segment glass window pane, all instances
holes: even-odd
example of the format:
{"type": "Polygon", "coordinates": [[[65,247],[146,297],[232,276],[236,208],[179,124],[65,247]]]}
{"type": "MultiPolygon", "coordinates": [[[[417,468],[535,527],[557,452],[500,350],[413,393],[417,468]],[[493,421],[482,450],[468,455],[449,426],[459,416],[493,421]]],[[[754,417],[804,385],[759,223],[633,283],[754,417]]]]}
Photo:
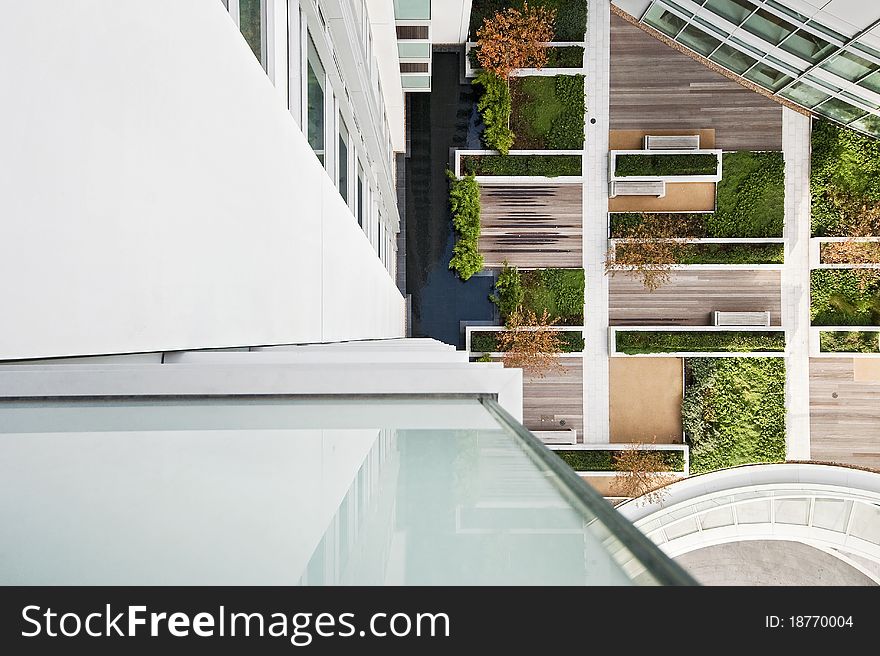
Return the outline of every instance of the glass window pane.
{"type": "Polygon", "coordinates": [[[759,62],[750,70],[745,75],[746,78],[774,92],[777,91],[793,80],[790,76],[763,63],[759,62]]]}
{"type": "Polygon", "coordinates": [[[880,94],[880,73],[873,73],[866,78],[860,81],[858,84],[863,87],[880,94]]]}
{"type": "Polygon", "coordinates": [[[710,58],[714,61],[739,74],[743,73],[755,64],[756,60],[729,45],[725,44],[718,48],[710,58]]]}
{"type": "Polygon", "coordinates": [[[431,19],[431,0],[394,0],[394,12],[396,20],[427,20],[431,19]]]}
{"type": "Polygon", "coordinates": [[[747,31],[766,40],[774,45],[778,44],[796,29],[793,25],[781,18],[760,8],[756,13],[746,20],[742,27],[747,31]]]}
{"type": "Polygon", "coordinates": [[[430,76],[426,75],[404,75],[401,79],[402,85],[404,89],[430,89],[431,80],[430,76]]]}
{"type": "Polygon", "coordinates": [[[310,35],[309,36],[307,50],[307,135],[309,143],[321,162],[324,163],[325,125],[324,92],[325,72],[310,35]]]}
{"type": "Polygon", "coordinates": [[[244,37],[251,49],[259,60],[263,63],[262,49],[262,4],[261,0],[239,0],[240,28],[244,37]]]}
{"type": "Polygon", "coordinates": [[[804,30],[799,30],[780,44],[780,48],[813,63],[820,61],[832,51],[836,47],[823,39],[811,33],[804,30]]]}
{"type": "Polygon", "coordinates": [[[842,51],[842,52],[823,64],[822,68],[830,71],[850,81],[856,81],[867,74],[880,68],[878,65],[860,56],[848,51],[842,51]]]}
{"type": "Polygon", "coordinates": [[[847,37],[832,29],[815,21],[811,21],[806,24],[811,28],[822,33],[831,38],[842,43],[846,41],[847,37]]]}
{"type": "Polygon", "coordinates": [[[677,40],[690,48],[703,55],[708,55],[716,49],[720,44],[719,40],[707,34],[699,28],[690,25],[683,30],[679,35],[677,40]]]}
{"type": "Polygon", "coordinates": [[[338,166],[338,188],[341,196],[348,204],[348,145],[349,135],[343,119],[340,115],[339,122],[338,166]]]}
{"type": "Polygon", "coordinates": [[[880,51],[865,44],[860,42],[853,42],[852,47],[878,59],[880,59],[880,51]]]}
{"type": "Polygon", "coordinates": [[[398,49],[399,57],[403,59],[412,58],[429,58],[431,55],[431,43],[409,42],[398,42],[398,49]]]}
{"type": "Polygon", "coordinates": [[[653,5],[643,18],[643,21],[658,30],[670,36],[675,37],[681,29],[687,22],[683,19],[670,11],[658,5],[653,5]]]}
{"type": "Polygon", "coordinates": [[[746,17],[750,15],[755,8],[755,6],[745,0],[707,0],[705,7],[732,23],[739,25],[746,17]]]}
{"type": "Polygon", "coordinates": [[[849,127],[862,131],[877,137],[880,137],[880,116],[869,114],[863,118],[850,124],[849,127]]]}
{"type": "Polygon", "coordinates": [[[773,0],[766,0],[766,5],[802,22],[807,23],[808,17],[773,0]]]}
{"type": "Polygon", "coordinates": [[[364,172],[359,162],[358,165],[357,190],[357,216],[358,224],[361,228],[364,225],[363,220],[365,208],[364,207],[365,198],[364,179],[364,172]]]}
{"type": "Polygon", "coordinates": [[[808,84],[801,82],[797,82],[787,89],[781,92],[781,95],[795,102],[808,108],[811,108],[829,98],[829,94],[808,84]]]}
{"type": "Polygon", "coordinates": [[[840,122],[847,123],[865,116],[866,111],[836,98],[830,98],[822,104],[814,108],[814,111],[840,122]]]}

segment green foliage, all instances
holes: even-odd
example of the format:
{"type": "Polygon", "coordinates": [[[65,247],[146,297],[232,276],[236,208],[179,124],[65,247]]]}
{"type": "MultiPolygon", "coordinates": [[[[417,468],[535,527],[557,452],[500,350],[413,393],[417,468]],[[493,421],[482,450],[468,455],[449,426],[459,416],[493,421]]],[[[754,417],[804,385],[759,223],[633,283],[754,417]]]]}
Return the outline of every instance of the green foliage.
{"type": "Polygon", "coordinates": [[[478,109],[481,113],[485,127],[482,137],[485,144],[488,148],[495,149],[504,155],[508,153],[516,137],[509,127],[512,108],[510,91],[507,82],[497,75],[487,71],[481,71],[472,84],[482,86],[484,90],[477,103],[478,109]]]}
{"type": "Polygon", "coordinates": [[[450,261],[449,268],[455,270],[462,280],[466,280],[483,268],[483,256],[479,253],[480,219],[480,209],[479,186],[473,176],[466,176],[460,179],[456,178],[451,172],[447,171],[447,175],[450,181],[449,203],[452,214],[453,224],[458,234],[458,238],[453,248],[453,255],[450,261]]]}
{"type": "Polygon", "coordinates": [[[556,46],[547,48],[547,68],[579,68],[583,67],[584,48],[580,46],[556,46]]]}
{"type": "Polygon", "coordinates": [[[641,225],[645,225],[649,227],[653,224],[667,226],[670,219],[674,221],[680,229],[675,232],[675,237],[707,237],[707,221],[710,215],[709,213],[616,213],[611,215],[610,225],[612,238],[618,238],[628,236],[641,225]]]}
{"type": "Polygon", "coordinates": [[[682,408],[682,418],[687,440],[691,447],[691,472],[696,474],[744,464],[784,461],[785,455],[785,363],[783,358],[690,358],[686,360],[686,388],[682,408]]]}
{"type": "MultiPolygon", "coordinates": [[[[623,451],[599,450],[557,450],[552,451],[574,470],[584,472],[615,471],[615,464],[617,457],[623,451]]],[[[684,456],[683,451],[675,451],[659,451],[665,464],[669,467],[669,471],[684,472],[684,456]]]]}
{"type": "Polygon", "coordinates": [[[812,135],[811,177],[812,209],[812,227],[814,236],[849,236],[849,227],[841,211],[840,205],[834,202],[834,197],[847,197],[857,199],[868,205],[880,203],[880,141],[824,120],[813,120],[812,135]]]}
{"type": "Polygon", "coordinates": [[[491,354],[487,352],[485,352],[478,358],[475,360],[478,362],[486,363],[487,362],[493,362],[493,360],[491,354]]]}
{"type": "Polygon", "coordinates": [[[495,293],[490,296],[490,300],[497,305],[502,316],[505,317],[514,311],[522,304],[524,296],[524,292],[519,272],[515,266],[511,266],[506,263],[498,276],[495,285],[495,293]]]}
{"type": "Polygon", "coordinates": [[[548,177],[567,176],[580,176],[582,171],[582,157],[573,155],[469,155],[461,157],[462,170],[467,173],[477,175],[520,176],[544,176],[548,177]]]}
{"type": "Polygon", "coordinates": [[[678,260],[680,264],[780,264],[784,263],[784,244],[716,244],[692,243],[684,245],[681,249],[678,260]]]}
{"type": "Polygon", "coordinates": [[[616,350],[628,354],[681,352],[780,352],[785,350],[785,332],[763,331],[720,331],[716,332],[688,331],[617,331],[616,336],[616,350]]]}
{"type": "Polygon", "coordinates": [[[717,173],[717,156],[710,154],[698,153],[696,154],[626,154],[617,156],[615,174],[622,177],[635,176],[682,176],[713,175],[717,173]]]}
{"type": "Polygon", "coordinates": [[[716,212],[708,218],[708,233],[713,237],[781,237],[784,223],[784,163],[782,152],[759,152],[740,151],[723,154],[722,179],[717,185],[716,212]]]}
{"type": "MultiPolygon", "coordinates": [[[[529,5],[535,7],[544,7],[556,9],[555,34],[554,41],[583,41],[585,36],[587,13],[587,0],[530,0],[529,5]]],[[[470,19],[470,39],[475,40],[477,30],[486,18],[493,16],[498,11],[511,7],[521,9],[523,4],[523,0],[473,0],[470,19]]]]}
{"type": "MultiPolygon", "coordinates": [[[[485,353],[502,351],[498,340],[499,332],[480,331],[478,332],[473,332],[471,336],[471,351],[485,353]]],[[[558,331],[558,338],[560,345],[560,352],[567,353],[581,353],[584,349],[585,343],[581,332],[569,331],[558,331]]]]}
{"type": "Polygon", "coordinates": [[[580,75],[561,75],[557,76],[530,76],[510,79],[514,109],[511,118],[513,130],[516,134],[516,146],[520,149],[582,149],[584,139],[584,78],[580,75]]]}
{"type": "Polygon", "coordinates": [[[825,352],[870,353],[880,353],[880,344],[879,340],[880,332],[868,331],[820,331],[820,351],[825,352]]]}
{"type": "Polygon", "coordinates": [[[520,273],[524,291],[523,307],[539,316],[546,310],[551,318],[558,319],[559,325],[583,325],[584,293],[585,282],[583,269],[539,269],[520,273]]]}
{"type": "Polygon", "coordinates": [[[822,269],[811,271],[811,319],[813,325],[880,325],[880,276],[874,276],[873,281],[868,284],[856,271],[844,269],[822,269]]]}

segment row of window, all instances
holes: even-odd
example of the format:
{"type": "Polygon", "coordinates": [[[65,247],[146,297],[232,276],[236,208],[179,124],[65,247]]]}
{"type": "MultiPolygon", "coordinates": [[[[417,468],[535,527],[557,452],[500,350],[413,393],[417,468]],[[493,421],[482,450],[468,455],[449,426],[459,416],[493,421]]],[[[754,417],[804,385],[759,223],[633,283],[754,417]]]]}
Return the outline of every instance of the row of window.
{"type": "Polygon", "coordinates": [[[880,52],[856,41],[773,0],[655,0],[642,17],[643,22],[673,38],[679,43],[772,92],[831,119],[880,137],[880,118],[871,112],[880,109],[874,93],[880,93],[880,52]],[[772,47],[758,48],[748,42],[751,36],[772,47]],[[840,84],[833,83],[835,76],[841,78],[840,84]]]}

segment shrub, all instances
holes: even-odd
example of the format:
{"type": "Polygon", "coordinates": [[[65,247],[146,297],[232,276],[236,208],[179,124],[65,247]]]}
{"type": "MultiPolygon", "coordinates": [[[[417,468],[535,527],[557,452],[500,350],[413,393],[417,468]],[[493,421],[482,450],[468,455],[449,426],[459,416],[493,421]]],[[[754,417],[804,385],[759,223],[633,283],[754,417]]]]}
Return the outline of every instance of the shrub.
{"type": "Polygon", "coordinates": [[[872,281],[866,280],[864,272],[869,270],[822,269],[811,271],[811,319],[813,325],[880,325],[880,274],[875,274],[872,281]]]}
{"type": "Polygon", "coordinates": [[[511,79],[511,91],[514,108],[511,119],[516,138],[516,147],[522,149],[579,149],[583,147],[584,135],[584,80],[582,75],[559,75],[554,77],[542,76],[531,76],[511,79]]]}
{"type": "Polygon", "coordinates": [[[449,268],[455,270],[462,280],[466,280],[483,268],[483,258],[479,251],[480,221],[480,207],[479,186],[473,176],[466,176],[460,179],[456,178],[451,172],[447,171],[447,175],[450,181],[449,203],[452,214],[453,224],[458,234],[458,238],[453,248],[453,255],[450,261],[449,268]]]}
{"type": "Polygon", "coordinates": [[[672,230],[674,237],[706,237],[709,213],[616,213],[611,215],[610,223],[611,237],[616,238],[626,237],[638,231],[643,225],[646,232],[653,232],[657,226],[672,230]]]}
{"type": "MultiPolygon", "coordinates": [[[[554,453],[576,471],[592,472],[605,471],[617,471],[616,462],[620,456],[627,452],[616,450],[555,450],[554,453]]],[[[684,455],[682,451],[651,450],[647,452],[659,454],[669,471],[684,471],[684,455]]]]}
{"type": "Polygon", "coordinates": [[[785,350],[785,337],[783,332],[766,331],[720,331],[716,332],[690,331],[617,331],[616,336],[616,348],[618,352],[629,354],[677,352],[780,352],[785,350]]]}
{"type": "Polygon", "coordinates": [[[686,438],[691,447],[691,473],[703,473],[723,468],[746,464],[783,461],[785,457],[785,363],[783,358],[732,358],[690,358],[686,360],[686,388],[682,408],[682,417],[686,438]]]}
{"type": "Polygon", "coordinates": [[[495,284],[495,293],[490,296],[490,300],[497,305],[503,318],[507,316],[523,303],[524,293],[520,276],[516,267],[510,266],[505,262],[505,265],[499,274],[495,284]]]}
{"type": "Polygon", "coordinates": [[[486,71],[481,71],[472,84],[482,86],[484,90],[477,104],[485,127],[482,138],[488,148],[497,150],[506,156],[516,137],[509,127],[512,107],[510,91],[506,81],[493,73],[486,71]]]}
{"type": "MultiPolygon", "coordinates": [[[[473,332],[471,336],[471,351],[487,353],[492,352],[500,352],[503,350],[499,343],[498,336],[498,332],[479,331],[481,332],[473,332]]],[[[556,335],[560,346],[560,352],[567,353],[578,353],[583,352],[585,344],[582,333],[573,331],[558,331],[556,335]]]]}
{"type": "Polygon", "coordinates": [[[582,172],[582,157],[574,155],[515,155],[511,156],[491,155],[465,155],[461,160],[463,172],[475,175],[519,176],[543,176],[547,177],[568,176],[580,176],[582,172]]]}
{"type": "Polygon", "coordinates": [[[716,212],[707,218],[707,233],[713,237],[781,237],[784,223],[784,160],[781,152],[759,152],[740,151],[723,154],[722,179],[717,185],[716,212]]]}
{"type": "Polygon", "coordinates": [[[784,264],[784,244],[715,244],[693,243],[684,245],[680,250],[678,260],[680,264],[784,264]]]}
{"type": "Polygon", "coordinates": [[[713,154],[626,154],[616,156],[615,174],[622,177],[635,176],[682,176],[713,175],[717,173],[717,159],[713,154]]]}
{"type": "MultiPolygon", "coordinates": [[[[529,6],[542,7],[556,10],[556,19],[554,27],[554,41],[583,41],[585,36],[587,13],[587,0],[529,0],[529,6]]],[[[471,40],[475,40],[477,29],[482,26],[486,18],[492,16],[498,11],[509,7],[522,8],[524,0],[473,0],[470,18],[470,32],[471,40]]]]}
{"type": "Polygon", "coordinates": [[[583,269],[540,269],[520,273],[524,290],[523,307],[539,315],[546,311],[562,325],[582,325],[584,308],[584,288],[585,282],[583,269]]]}
{"type": "Polygon", "coordinates": [[[880,344],[878,340],[880,333],[871,331],[820,331],[820,351],[825,352],[870,353],[880,353],[880,344]]]}
{"type": "Polygon", "coordinates": [[[547,49],[547,59],[546,66],[549,68],[579,68],[583,67],[584,48],[580,46],[555,46],[547,49]]]}

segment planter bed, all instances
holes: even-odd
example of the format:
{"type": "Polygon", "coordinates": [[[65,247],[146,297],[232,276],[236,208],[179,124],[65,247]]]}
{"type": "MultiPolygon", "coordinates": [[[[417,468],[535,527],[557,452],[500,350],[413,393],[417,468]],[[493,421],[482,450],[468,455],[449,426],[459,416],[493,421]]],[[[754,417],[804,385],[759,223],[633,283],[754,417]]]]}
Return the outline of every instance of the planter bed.
{"type": "MultiPolygon", "coordinates": [[[[471,352],[478,352],[487,353],[500,352],[498,341],[500,331],[475,331],[471,333],[471,352]]],[[[584,340],[581,332],[569,331],[559,331],[558,336],[561,346],[561,353],[581,353],[584,349],[584,340]]]]}
{"type": "MultiPolygon", "coordinates": [[[[679,248],[677,260],[679,264],[782,264],[784,260],[784,244],[726,244],[704,243],[685,243],[679,248]]],[[[617,243],[615,248],[618,252],[627,248],[626,243],[617,243]]]]}
{"type": "Polygon", "coordinates": [[[697,153],[695,154],[620,154],[616,156],[614,174],[618,177],[651,177],[717,175],[718,159],[714,154],[697,153]]]}
{"type": "MultiPolygon", "coordinates": [[[[554,25],[554,41],[583,41],[585,36],[587,12],[587,0],[530,0],[529,5],[535,7],[541,6],[556,10],[556,19],[554,25]]],[[[476,32],[482,25],[485,19],[494,15],[497,11],[512,7],[521,9],[524,0],[473,0],[470,17],[470,40],[476,40],[476,32]]]]}
{"type": "MultiPolygon", "coordinates": [[[[555,454],[576,471],[589,472],[615,472],[615,455],[625,452],[621,450],[553,450],[555,454]]],[[[684,472],[684,452],[676,450],[669,451],[655,451],[663,454],[664,461],[669,467],[669,472],[684,472]]]]}
{"type": "Polygon", "coordinates": [[[616,351],[631,355],[636,354],[682,352],[782,352],[785,348],[785,337],[783,331],[619,331],[615,333],[616,351]]]}
{"type": "Polygon", "coordinates": [[[870,331],[820,331],[820,351],[832,353],[880,353],[880,332],[870,331]]]}
{"type": "Polygon", "coordinates": [[[580,176],[582,172],[582,156],[572,155],[462,155],[461,160],[461,168],[463,173],[479,176],[542,176],[547,177],[570,176],[580,176]]]}
{"type": "Polygon", "coordinates": [[[583,325],[584,315],[584,289],[585,281],[583,269],[541,269],[519,272],[524,292],[523,309],[533,311],[539,318],[546,309],[550,317],[557,319],[558,325],[578,326],[583,325]]]}
{"type": "Polygon", "coordinates": [[[824,242],[820,244],[820,262],[824,264],[842,263],[855,265],[866,264],[880,264],[880,242],[824,242]],[[838,258],[837,255],[844,255],[838,258]]]}
{"type": "Polygon", "coordinates": [[[520,150],[576,150],[584,148],[584,77],[580,75],[558,75],[554,76],[536,76],[514,77],[510,79],[511,110],[510,127],[515,136],[513,148],[520,150]]]}
{"type": "Polygon", "coordinates": [[[716,198],[716,211],[708,223],[709,237],[782,237],[784,221],[784,163],[782,152],[760,152],[738,151],[723,154],[723,177],[717,185],[716,198]]]}
{"type": "Polygon", "coordinates": [[[615,213],[610,215],[610,238],[624,238],[630,235],[630,231],[642,225],[650,226],[655,223],[673,221],[678,229],[673,236],[682,238],[691,237],[699,238],[712,236],[707,231],[708,222],[711,217],[711,213],[615,213]]]}
{"type": "MultiPolygon", "coordinates": [[[[547,62],[543,68],[553,69],[562,68],[566,68],[579,69],[583,67],[584,48],[580,46],[549,46],[547,49],[547,62]]],[[[477,47],[475,46],[468,51],[468,57],[471,68],[475,71],[481,68],[477,56],[477,47]]]]}
{"type": "Polygon", "coordinates": [[[811,320],[813,325],[835,326],[880,325],[880,272],[869,270],[821,269],[811,271],[811,320]]]}

